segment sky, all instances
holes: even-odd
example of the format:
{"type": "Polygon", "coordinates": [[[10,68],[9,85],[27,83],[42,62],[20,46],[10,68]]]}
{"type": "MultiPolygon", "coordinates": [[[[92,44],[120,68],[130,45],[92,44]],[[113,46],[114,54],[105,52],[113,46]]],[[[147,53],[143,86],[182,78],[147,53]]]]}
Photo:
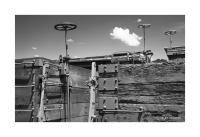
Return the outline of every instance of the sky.
{"type": "Polygon", "coordinates": [[[60,54],[65,55],[64,32],[55,30],[54,27],[57,24],[65,22],[72,22],[77,25],[77,28],[68,32],[67,36],[69,48],[69,53],[70,57],[83,57],[105,55],[109,55],[115,52],[126,51],[134,52],[135,51],[143,51],[143,34],[142,30],[137,27],[140,24],[151,24],[151,27],[146,29],[146,49],[151,50],[154,54],[152,58],[155,59],[168,59],[164,51],[164,47],[169,47],[169,39],[164,33],[165,31],[170,30],[176,30],[177,34],[173,36],[173,46],[185,46],[185,15],[15,15],[15,58],[43,57],[51,59],[58,59],[60,54]]]}

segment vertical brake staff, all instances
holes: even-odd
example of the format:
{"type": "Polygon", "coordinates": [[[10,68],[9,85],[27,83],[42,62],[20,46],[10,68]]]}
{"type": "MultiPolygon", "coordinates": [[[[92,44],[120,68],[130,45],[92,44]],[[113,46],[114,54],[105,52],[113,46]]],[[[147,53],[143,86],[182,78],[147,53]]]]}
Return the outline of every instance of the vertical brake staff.
{"type": "MultiPolygon", "coordinates": [[[[55,29],[61,31],[65,31],[65,41],[66,51],[66,55],[65,59],[63,59],[65,64],[64,67],[65,67],[64,71],[65,69],[66,78],[66,82],[67,86],[66,84],[67,98],[67,110],[68,122],[72,121],[71,120],[71,114],[70,107],[71,109],[70,103],[71,105],[70,98],[69,83],[69,56],[68,52],[67,37],[67,31],[69,31],[77,28],[77,25],[74,24],[69,22],[65,22],[60,24],[55,25],[55,29]]],[[[66,103],[65,100],[66,100],[65,97],[65,93],[64,96],[64,104],[66,103]]],[[[65,110],[65,118],[66,116],[66,108],[65,110]]]]}
{"type": "Polygon", "coordinates": [[[144,53],[145,51],[145,36],[146,38],[145,33],[146,28],[148,28],[152,25],[150,24],[140,24],[139,23],[138,28],[142,28],[143,29],[143,33],[144,45],[144,53]]]}
{"type": "Polygon", "coordinates": [[[164,33],[164,34],[169,36],[170,49],[171,47],[172,49],[172,35],[175,35],[176,34],[176,30],[169,30],[165,32],[164,33]]]}

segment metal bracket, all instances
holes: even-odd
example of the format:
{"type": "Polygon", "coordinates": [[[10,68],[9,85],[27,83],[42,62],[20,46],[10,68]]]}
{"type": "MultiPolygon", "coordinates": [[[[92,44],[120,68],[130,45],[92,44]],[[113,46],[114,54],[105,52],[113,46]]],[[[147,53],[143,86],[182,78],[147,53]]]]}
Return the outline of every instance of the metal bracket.
{"type": "Polygon", "coordinates": [[[118,65],[116,64],[112,64],[102,65],[102,64],[98,66],[98,69],[99,73],[117,73],[118,71],[118,65]]]}
{"type": "Polygon", "coordinates": [[[98,82],[99,86],[98,84],[98,90],[101,91],[117,90],[118,90],[118,80],[115,76],[114,78],[100,78],[99,77],[98,82]]]}
{"type": "Polygon", "coordinates": [[[100,97],[99,100],[99,104],[98,109],[111,110],[117,110],[118,108],[118,98],[116,97],[100,97]]]}

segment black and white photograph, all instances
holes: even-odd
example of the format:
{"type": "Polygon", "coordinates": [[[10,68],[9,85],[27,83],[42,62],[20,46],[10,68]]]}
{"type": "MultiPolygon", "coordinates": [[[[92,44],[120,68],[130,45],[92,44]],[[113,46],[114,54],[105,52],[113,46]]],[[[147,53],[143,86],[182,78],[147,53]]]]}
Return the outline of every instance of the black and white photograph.
{"type": "Polygon", "coordinates": [[[183,1],[173,0],[162,1],[158,0],[72,0],[36,0],[32,1],[22,0],[7,0],[1,2],[1,19],[0,23],[1,29],[1,65],[0,69],[1,75],[0,122],[1,136],[16,137],[36,137],[40,136],[51,137],[59,137],[63,136],[72,137],[149,137],[182,137],[199,136],[200,121],[199,116],[199,99],[200,95],[199,88],[199,54],[200,49],[199,42],[199,27],[200,21],[199,17],[200,9],[198,0],[183,1]]]}
{"type": "Polygon", "coordinates": [[[185,21],[185,15],[15,15],[15,118],[15,122],[144,122],[185,122],[185,21]]]}

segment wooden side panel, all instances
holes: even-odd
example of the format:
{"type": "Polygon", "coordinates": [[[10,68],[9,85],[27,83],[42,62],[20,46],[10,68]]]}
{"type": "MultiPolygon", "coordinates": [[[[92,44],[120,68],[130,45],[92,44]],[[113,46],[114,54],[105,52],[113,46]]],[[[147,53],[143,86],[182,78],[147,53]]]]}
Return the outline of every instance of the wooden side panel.
{"type": "Polygon", "coordinates": [[[24,65],[22,64],[18,65],[15,65],[15,85],[31,85],[32,83],[33,73],[33,69],[31,68],[24,68],[24,65]]]}
{"type": "MultiPolygon", "coordinates": [[[[185,64],[166,63],[164,64],[154,64],[132,65],[120,65],[119,68],[118,79],[119,77],[119,86],[117,95],[119,100],[119,110],[134,111],[143,107],[144,111],[141,115],[134,113],[120,113],[106,114],[102,116],[102,121],[113,122],[137,122],[141,121],[146,122],[185,122],[185,64]]],[[[116,93],[111,91],[106,91],[103,96],[110,96],[116,93]]]]}
{"type": "Polygon", "coordinates": [[[130,114],[126,113],[118,114],[120,113],[115,113],[113,114],[107,114],[102,117],[101,122],[139,122],[138,117],[139,117],[139,113],[134,113],[130,114]]]}
{"type": "MultiPolygon", "coordinates": [[[[77,121],[79,119],[80,121],[78,122],[83,122],[85,118],[83,117],[88,116],[89,107],[89,103],[76,103],[71,105],[71,109],[72,115],[71,113],[72,119],[72,123],[73,121],[73,119],[79,117],[79,118],[75,120],[77,121]],[[82,118],[84,119],[81,119],[82,118]]],[[[49,110],[45,111],[45,114],[47,121],[61,121],[63,120],[65,116],[64,115],[64,110],[62,109],[60,110],[49,110]]]]}
{"type": "Polygon", "coordinates": [[[152,64],[134,65],[121,65],[119,69],[119,77],[120,83],[140,83],[159,82],[170,82],[185,81],[185,64],[166,63],[164,65],[164,63],[162,64],[152,64]]]}
{"type": "Polygon", "coordinates": [[[70,77],[72,81],[72,87],[78,87],[85,88],[83,87],[88,88],[87,84],[87,80],[88,81],[91,74],[90,75],[90,70],[83,68],[75,66],[70,65],[69,68],[70,66],[70,77]]]}
{"type": "Polygon", "coordinates": [[[147,122],[183,122],[185,119],[185,107],[184,105],[166,104],[129,104],[121,103],[120,106],[121,109],[128,110],[134,110],[136,108],[140,108],[142,107],[145,111],[146,112],[142,113],[141,118],[136,121],[147,122]]]}
{"type": "Polygon", "coordinates": [[[15,105],[27,105],[31,104],[32,96],[33,92],[32,94],[32,87],[28,87],[24,88],[25,87],[21,88],[15,88],[15,105]]]}
{"type": "MultiPolygon", "coordinates": [[[[70,87],[71,97],[70,95],[71,103],[71,121],[74,122],[82,122],[87,121],[89,109],[89,89],[87,85],[87,81],[89,80],[90,72],[90,70],[74,66],[70,66],[70,83],[71,89],[70,87]]],[[[48,122],[62,122],[66,121],[67,115],[65,112],[67,110],[67,94],[64,95],[64,91],[65,87],[62,85],[53,85],[51,86],[47,86],[45,92],[45,102],[44,100],[45,105],[54,105],[59,104],[64,105],[62,109],[52,110],[46,110],[45,112],[46,118],[48,122]],[[64,96],[66,95],[65,100],[64,102],[64,96]]],[[[56,70],[51,70],[49,74],[49,76],[47,80],[47,83],[60,83],[62,82],[59,75],[56,70]]]]}
{"type": "Polygon", "coordinates": [[[32,112],[30,111],[15,111],[15,122],[31,122],[32,120],[32,112]]]}

